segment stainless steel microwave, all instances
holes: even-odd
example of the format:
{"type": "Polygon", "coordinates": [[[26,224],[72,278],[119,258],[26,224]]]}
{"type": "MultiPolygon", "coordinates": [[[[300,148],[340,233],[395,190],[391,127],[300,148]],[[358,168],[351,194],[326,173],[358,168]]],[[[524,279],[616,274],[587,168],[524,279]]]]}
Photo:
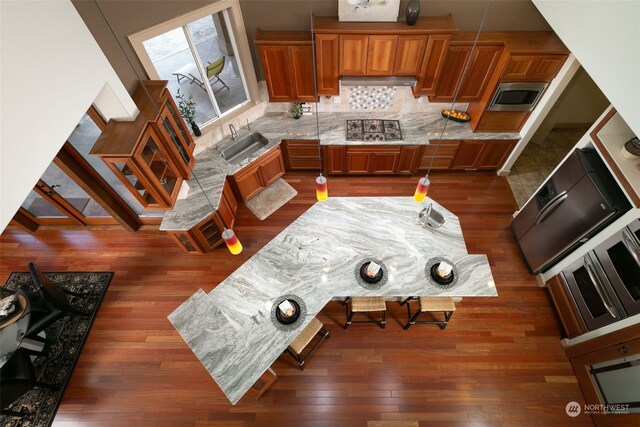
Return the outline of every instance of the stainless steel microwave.
{"type": "Polygon", "coordinates": [[[529,111],[533,110],[549,83],[523,83],[517,82],[515,83],[500,83],[486,111],[529,111]]]}

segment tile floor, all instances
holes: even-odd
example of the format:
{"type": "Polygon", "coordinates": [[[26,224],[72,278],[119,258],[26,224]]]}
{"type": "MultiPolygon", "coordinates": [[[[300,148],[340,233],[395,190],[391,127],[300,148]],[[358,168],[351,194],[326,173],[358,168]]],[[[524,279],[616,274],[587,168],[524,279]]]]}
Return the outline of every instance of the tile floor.
{"type": "Polygon", "coordinates": [[[561,128],[553,129],[545,139],[543,144],[529,143],[511,169],[511,174],[507,177],[518,206],[521,208],[530,197],[547,178],[552,171],[587,131],[588,127],[580,128],[561,128]]]}

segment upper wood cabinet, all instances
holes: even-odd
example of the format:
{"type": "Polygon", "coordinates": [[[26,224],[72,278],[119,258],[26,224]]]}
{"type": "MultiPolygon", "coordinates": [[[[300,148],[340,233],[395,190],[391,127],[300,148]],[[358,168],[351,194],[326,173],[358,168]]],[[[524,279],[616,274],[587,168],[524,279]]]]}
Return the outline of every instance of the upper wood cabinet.
{"type": "Polygon", "coordinates": [[[122,121],[110,120],[91,150],[89,154],[99,156],[145,208],[163,210],[173,207],[183,179],[189,177],[194,163],[193,151],[195,143],[166,87],[168,81],[142,81],[132,96],[140,112],[134,121],[122,121]]]}
{"type": "Polygon", "coordinates": [[[313,102],[317,100],[315,93],[313,53],[311,42],[311,36],[309,32],[275,31],[268,32],[258,29],[256,35],[255,42],[258,46],[270,100],[272,102],[313,102]]]}
{"type": "Polygon", "coordinates": [[[449,102],[453,101],[460,80],[464,78],[456,98],[456,102],[474,102],[480,100],[498,63],[503,47],[499,45],[484,45],[478,46],[472,51],[472,45],[457,45],[450,46],[443,66],[444,70],[436,87],[435,94],[428,99],[437,102],[449,102]],[[464,72],[467,58],[469,62],[466,74],[464,72]]]}
{"type": "Polygon", "coordinates": [[[318,95],[339,95],[339,76],[414,76],[423,80],[423,87],[416,94],[432,93],[435,82],[439,76],[448,41],[457,29],[454,18],[450,15],[443,17],[421,17],[414,26],[408,26],[403,22],[339,22],[336,17],[313,17],[313,30],[315,41],[317,91],[318,95]],[[435,37],[430,51],[428,46],[430,37],[435,37]]]}
{"type": "Polygon", "coordinates": [[[367,62],[368,42],[370,38],[366,35],[339,35],[339,75],[364,75],[366,70],[367,62]]]}
{"type": "Polygon", "coordinates": [[[335,95],[339,95],[339,36],[336,34],[315,34],[316,83],[318,95],[330,96],[335,95]]]}
{"type": "MultiPolygon", "coordinates": [[[[426,47],[418,77],[417,83],[412,89],[414,96],[425,95],[434,95],[436,86],[442,74],[451,38],[451,35],[433,35],[428,37],[426,47]]],[[[398,53],[398,57],[402,56],[398,53]]]]}
{"type": "Polygon", "coordinates": [[[394,71],[394,67],[396,60],[396,51],[398,44],[398,36],[390,35],[369,35],[366,68],[365,75],[392,75],[394,71]]]}
{"type": "Polygon", "coordinates": [[[500,81],[505,82],[550,82],[556,75],[566,60],[567,55],[557,54],[552,55],[511,55],[501,75],[500,81]]]}
{"type": "Polygon", "coordinates": [[[402,35],[397,38],[397,45],[393,67],[392,74],[398,76],[402,75],[415,76],[419,76],[425,57],[425,52],[429,38],[428,36],[423,36],[419,35],[415,36],[402,35]]]}

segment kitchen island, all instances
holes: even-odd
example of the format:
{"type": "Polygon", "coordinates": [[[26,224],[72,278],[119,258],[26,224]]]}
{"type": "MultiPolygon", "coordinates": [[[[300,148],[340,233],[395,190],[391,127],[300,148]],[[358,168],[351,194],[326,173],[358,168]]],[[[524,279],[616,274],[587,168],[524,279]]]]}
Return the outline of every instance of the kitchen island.
{"type": "Polygon", "coordinates": [[[235,404],[280,355],[308,323],[333,298],[343,299],[348,296],[383,296],[390,299],[416,295],[458,297],[496,297],[497,293],[486,255],[468,255],[458,218],[431,199],[427,199],[426,204],[418,204],[410,197],[344,197],[317,203],[284,230],[208,294],[201,289],[168,316],[170,320],[231,402],[235,404]],[[295,329],[283,330],[270,320],[272,308],[278,297],[292,293],[302,299],[306,308],[306,316],[295,329]],[[375,258],[383,262],[389,272],[387,283],[376,289],[368,289],[357,283],[354,268],[365,258],[375,258]],[[459,274],[454,286],[437,286],[425,272],[425,265],[435,257],[444,257],[454,264],[459,274]],[[418,214],[429,202],[445,217],[444,225],[436,230],[419,226],[418,214]]]}

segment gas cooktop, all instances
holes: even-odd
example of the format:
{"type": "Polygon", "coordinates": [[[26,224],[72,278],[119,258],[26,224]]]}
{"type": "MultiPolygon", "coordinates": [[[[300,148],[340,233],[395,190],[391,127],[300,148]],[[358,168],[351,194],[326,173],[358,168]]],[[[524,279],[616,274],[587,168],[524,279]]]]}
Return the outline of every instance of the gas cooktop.
{"type": "Polygon", "coordinates": [[[402,136],[399,121],[395,120],[367,119],[358,119],[354,120],[347,120],[346,140],[351,141],[397,141],[402,140],[402,136]]]}

